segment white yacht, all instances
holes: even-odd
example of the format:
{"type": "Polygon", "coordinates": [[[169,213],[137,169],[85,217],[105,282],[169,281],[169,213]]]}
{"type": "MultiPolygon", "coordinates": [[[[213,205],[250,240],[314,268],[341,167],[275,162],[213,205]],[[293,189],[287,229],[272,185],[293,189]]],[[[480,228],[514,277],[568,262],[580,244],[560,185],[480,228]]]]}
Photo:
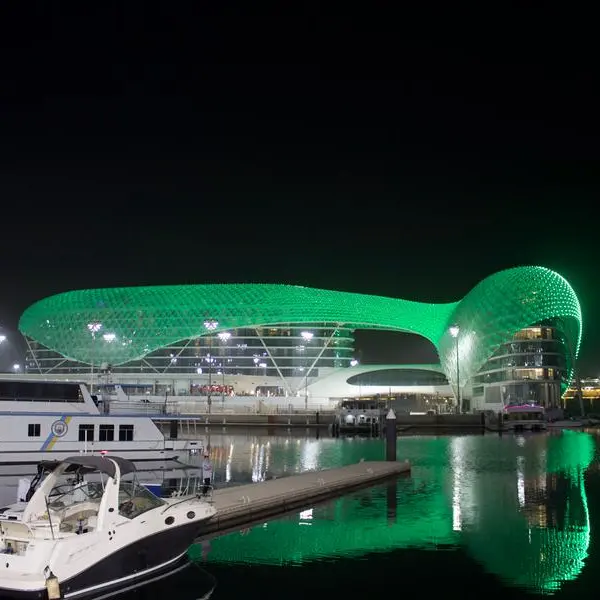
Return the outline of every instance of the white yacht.
{"type": "Polygon", "coordinates": [[[95,454],[105,452],[116,453],[134,461],[174,459],[178,456],[197,453],[203,444],[198,440],[182,440],[167,438],[149,416],[140,415],[110,415],[103,407],[96,404],[85,384],[76,382],[20,380],[0,380],[0,465],[35,464],[48,459],[61,459],[78,453],[95,454]]]}
{"type": "Polygon", "coordinates": [[[67,458],[48,473],[31,495],[19,517],[0,521],[0,551],[3,567],[0,571],[0,598],[79,598],[109,594],[143,581],[152,580],[185,558],[189,547],[202,531],[203,522],[217,514],[214,506],[195,493],[169,498],[159,498],[138,482],[134,463],[118,456],[101,456],[80,455],[67,458]]]}
{"type": "Polygon", "coordinates": [[[504,407],[504,425],[503,429],[509,431],[545,431],[547,428],[547,422],[545,416],[545,410],[542,406],[532,403],[518,403],[516,404],[509,404],[504,407]]]}

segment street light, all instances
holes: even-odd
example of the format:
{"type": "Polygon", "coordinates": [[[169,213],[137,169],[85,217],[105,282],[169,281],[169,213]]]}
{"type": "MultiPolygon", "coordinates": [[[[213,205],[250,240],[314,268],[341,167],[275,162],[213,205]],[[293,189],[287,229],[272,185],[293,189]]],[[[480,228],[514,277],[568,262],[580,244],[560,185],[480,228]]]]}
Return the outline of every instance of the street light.
{"type": "MultiPolygon", "coordinates": [[[[222,382],[222,393],[221,395],[222,405],[224,405],[225,387],[225,364],[226,352],[224,348],[223,353],[221,366],[222,382]]],[[[231,332],[219,332],[218,337],[225,346],[231,337],[231,332]]]]}
{"type": "Polygon", "coordinates": [[[457,389],[456,393],[457,403],[457,408],[458,414],[461,414],[461,406],[460,383],[460,376],[459,353],[459,337],[460,329],[458,325],[454,325],[449,328],[450,335],[456,340],[456,383],[457,389]]]}
{"type": "Polygon", "coordinates": [[[6,335],[0,335],[0,344],[4,343],[5,342],[7,338],[6,335]]]}
{"type": "Polygon", "coordinates": [[[212,337],[211,332],[217,328],[219,324],[217,320],[213,319],[208,319],[204,321],[204,326],[209,332],[208,342],[209,344],[209,350],[207,358],[209,366],[209,380],[207,398],[208,413],[211,414],[211,407],[212,401],[211,397],[212,377],[212,363],[213,359],[212,354],[212,337]]]}
{"type": "Polygon", "coordinates": [[[87,327],[91,334],[93,339],[92,356],[91,366],[90,381],[90,394],[93,394],[94,380],[94,367],[96,346],[95,343],[96,335],[102,327],[102,323],[94,321],[87,324],[87,327]]]}

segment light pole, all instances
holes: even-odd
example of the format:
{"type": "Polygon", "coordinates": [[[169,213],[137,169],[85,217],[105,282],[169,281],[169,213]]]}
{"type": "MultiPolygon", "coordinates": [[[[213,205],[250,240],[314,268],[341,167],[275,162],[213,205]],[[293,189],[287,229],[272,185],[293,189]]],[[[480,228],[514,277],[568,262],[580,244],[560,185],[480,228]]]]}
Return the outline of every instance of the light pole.
{"type": "MultiPolygon", "coordinates": [[[[307,376],[305,378],[305,396],[304,400],[305,408],[305,412],[309,411],[308,410],[308,378],[309,372],[307,372],[307,376]]],[[[314,333],[309,331],[302,331],[301,336],[306,343],[310,343],[314,336],[314,333]]]]}
{"type": "Polygon", "coordinates": [[[96,337],[96,333],[98,333],[102,327],[102,323],[95,321],[87,324],[87,327],[91,334],[93,339],[92,354],[91,368],[90,379],[90,394],[93,394],[94,382],[94,367],[96,346],[95,341],[96,337]]]}
{"type": "Polygon", "coordinates": [[[212,363],[213,359],[212,354],[212,332],[217,328],[219,324],[217,320],[213,319],[208,319],[204,322],[204,326],[209,332],[209,336],[208,340],[209,344],[208,360],[209,366],[209,380],[207,398],[208,413],[211,414],[211,408],[212,400],[211,396],[212,378],[212,363]]]}
{"type": "MultiPolygon", "coordinates": [[[[1,336],[0,334],[0,346],[6,342],[7,340],[7,336],[2,334],[1,336]]],[[[4,367],[0,367],[1,370],[4,367]]]]}
{"type": "MultiPolygon", "coordinates": [[[[224,406],[224,399],[225,391],[224,393],[225,385],[225,361],[224,363],[226,353],[224,348],[223,352],[221,368],[222,376],[222,406],[224,406]]],[[[231,332],[220,332],[218,335],[219,338],[224,345],[226,345],[231,336],[231,332]]]]}
{"type": "Polygon", "coordinates": [[[451,326],[449,330],[451,335],[456,341],[456,383],[457,389],[456,393],[457,403],[457,410],[458,414],[461,414],[461,405],[460,382],[460,375],[459,352],[459,337],[460,329],[458,325],[453,325],[455,326],[451,326]]]}

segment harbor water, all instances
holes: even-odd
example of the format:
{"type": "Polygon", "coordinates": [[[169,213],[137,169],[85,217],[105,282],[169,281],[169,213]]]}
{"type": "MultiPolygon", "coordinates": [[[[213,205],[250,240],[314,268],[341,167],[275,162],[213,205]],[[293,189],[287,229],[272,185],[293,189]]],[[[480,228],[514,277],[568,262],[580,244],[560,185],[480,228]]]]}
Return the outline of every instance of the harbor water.
{"type": "MultiPolygon", "coordinates": [[[[194,544],[189,550],[190,565],[160,582],[119,596],[125,600],[136,598],[159,599],[197,599],[212,591],[212,598],[227,600],[254,595],[263,598],[396,597],[421,593],[465,598],[486,597],[519,598],[551,594],[558,598],[588,599],[596,594],[595,576],[600,566],[600,549],[594,535],[600,520],[600,472],[598,460],[599,430],[512,435],[410,436],[398,438],[397,457],[412,461],[412,475],[280,518],[194,544]]],[[[238,485],[306,471],[384,458],[384,442],[378,439],[316,437],[315,432],[284,431],[277,435],[237,431],[233,433],[202,433],[202,439],[210,448],[217,487],[238,485]]],[[[13,473],[0,477],[3,496],[10,496],[15,483],[13,473]]]]}

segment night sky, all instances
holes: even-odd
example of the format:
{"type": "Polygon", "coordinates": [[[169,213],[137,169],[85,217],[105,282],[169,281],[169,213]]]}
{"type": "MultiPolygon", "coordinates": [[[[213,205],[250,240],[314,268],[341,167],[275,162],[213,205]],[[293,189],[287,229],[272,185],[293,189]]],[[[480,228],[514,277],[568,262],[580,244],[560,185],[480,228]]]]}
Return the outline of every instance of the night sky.
{"type": "MultiPolygon", "coordinates": [[[[597,279],[598,119],[599,99],[593,35],[571,28],[567,14],[512,12],[508,4],[502,14],[444,14],[401,14],[368,5],[355,14],[297,7],[259,15],[219,3],[220,9],[189,10],[187,5],[124,2],[128,9],[113,9],[122,3],[32,3],[18,3],[1,14],[0,192],[2,200],[0,323],[13,341],[19,315],[32,301],[70,289],[127,285],[222,282],[280,282],[438,302],[459,300],[481,279],[503,268],[531,264],[546,266],[564,274],[578,293],[584,313],[582,374],[600,375],[600,290],[597,279]]],[[[362,362],[434,362],[433,346],[414,335],[356,334],[362,362]]],[[[17,359],[14,348],[3,346],[0,363],[17,359]]]]}

